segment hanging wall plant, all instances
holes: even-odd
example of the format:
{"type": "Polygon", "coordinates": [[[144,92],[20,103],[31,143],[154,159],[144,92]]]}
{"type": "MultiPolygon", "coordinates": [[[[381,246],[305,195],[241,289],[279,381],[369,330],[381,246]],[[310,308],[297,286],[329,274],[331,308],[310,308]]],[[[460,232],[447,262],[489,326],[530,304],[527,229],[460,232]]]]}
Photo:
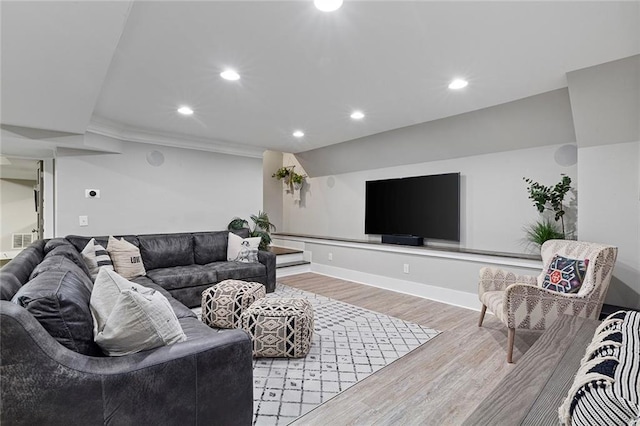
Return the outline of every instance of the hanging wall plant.
{"type": "Polygon", "coordinates": [[[294,188],[294,189],[299,190],[303,185],[306,175],[301,175],[294,172],[292,172],[291,177],[291,182],[294,188]]]}
{"type": "Polygon", "coordinates": [[[298,190],[303,186],[304,180],[307,176],[298,174],[294,172],[295,165],[291,166],[282,167],[272,174],[272,177],[278,180],[282,180],[284,185],[287,192],[291,192],[294,190],[298,190]]]}
{"type": "Polygon", "coordinates": [[[276,178],[278,180],[283,180],[283,181],[287,186],[289,184],[291,173],[293,172],[293,168],[294,167],[291,166],[287,167],[283,167],[279,168],[276,172],[272,174],[272,177],[276,178]]]}

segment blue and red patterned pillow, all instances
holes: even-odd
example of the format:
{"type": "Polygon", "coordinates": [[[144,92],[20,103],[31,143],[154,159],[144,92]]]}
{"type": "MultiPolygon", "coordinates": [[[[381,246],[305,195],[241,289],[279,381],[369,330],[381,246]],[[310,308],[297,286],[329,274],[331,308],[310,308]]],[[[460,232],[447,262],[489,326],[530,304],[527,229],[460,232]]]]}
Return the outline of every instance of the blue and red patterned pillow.
{"type": "Polygon", "coordinates": [[[563,293],[577,293],[583,282],[587,268],[589,263],[588,259],[583,260],[566,258],[566,257],[555,255],[545,275],[542,285],[543,288],[563,293]]]}

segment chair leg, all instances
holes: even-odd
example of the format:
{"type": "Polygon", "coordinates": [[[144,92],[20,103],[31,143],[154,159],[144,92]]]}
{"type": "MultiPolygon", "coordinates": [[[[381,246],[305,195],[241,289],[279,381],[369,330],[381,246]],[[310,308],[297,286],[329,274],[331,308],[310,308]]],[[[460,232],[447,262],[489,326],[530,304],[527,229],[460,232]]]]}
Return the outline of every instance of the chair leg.
{"type": "Polygon", "coordinates": [[[508,332],[507,353],[507,362],[509,363],[513,363],[512,357],[513,353],[514,340],[515,336],[515,329],[513,328],[508,328],[508,332]]]}
{"type": "Polygon", "coordinates": [[[486,305],[483,304],[481,311],[479,320],[478,325],[480,327],[482,326],[483,320],[487,309],[486,305]]]}

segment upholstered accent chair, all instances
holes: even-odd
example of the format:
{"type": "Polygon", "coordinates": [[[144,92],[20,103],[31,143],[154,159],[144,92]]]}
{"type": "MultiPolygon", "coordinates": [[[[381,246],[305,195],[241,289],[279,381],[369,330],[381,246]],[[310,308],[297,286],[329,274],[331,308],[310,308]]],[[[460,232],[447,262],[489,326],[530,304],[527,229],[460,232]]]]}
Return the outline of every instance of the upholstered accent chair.
{"type": "Polygon", "coordinates": [[[504,270],[488,267],[481,268],[478,292],[482,307],[478,325],[481,327],[487,308],[508,327],[507,362],[512,363],[513,348],[516,329],[543,330],[550,326],[561,315],[572,315],[598,320],[610,281],[617,254],[617,247],[587,242],[564,240],[549,240],[542,245],[541,252],[543,266],[541,274],[537,276],[519,275],[504,270]],[[543,288],[543,280],[556,254],[571,259],[589,260],[581,285],[577,293],[565,293],[543,288]]]}

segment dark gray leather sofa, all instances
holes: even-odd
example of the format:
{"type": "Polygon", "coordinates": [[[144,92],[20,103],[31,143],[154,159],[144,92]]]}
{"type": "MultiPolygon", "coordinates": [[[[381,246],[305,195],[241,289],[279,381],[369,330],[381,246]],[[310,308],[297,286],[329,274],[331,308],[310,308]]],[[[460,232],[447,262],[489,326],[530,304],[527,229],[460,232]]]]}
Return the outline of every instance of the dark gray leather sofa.
{"type": "Polygon", "coordinates": [[[222,251],[222,232],[124,237],[140,247],[147,275],[133,280],[160,292],[167,297],[187,337],[187,341],[121,357],[104,357],[92,340],[92,324],[88,307],[91,281],[78,250],[87,237],[71,237],[36,241],[0,270],[0,424],[54,425],[210,424],[251,425],[253,413],[252,348],[247,334],[240,330],[216,330],[205,326],[185,304],[194,306],[203,289],[223,279],[236,278],[263,282],[272,292],[275,285],[275,256],[269,252],[260,254],[262,267],[243,270],[213,258],[222,251]],[[193,252],[187,252],[189,235],[193,252]]]}
{"type": "MultiPolygon", "coordinates": [[[[146,279],[133,280],[144,285],[147,279],[164,288],[173,296],[188,307],[200,306],[202,291],[216,283],[228,279],[236,279],[264,284],[267,292],[274,292],[276,283],[275,255],[269,252],[259,251],[258,256],[259,263],[227,262],[227,249],[228,231],[117,236],[126,240],[140,248],[142,261],[147,272],[146,279]]],[[[65,238],[80,252],[92,237],[103,246],[107,248],[108,236],[88,237],[71,235],[65,238]]],[[[235,232],[243,238],[249,237],[247,228],[235,232]]]]}

